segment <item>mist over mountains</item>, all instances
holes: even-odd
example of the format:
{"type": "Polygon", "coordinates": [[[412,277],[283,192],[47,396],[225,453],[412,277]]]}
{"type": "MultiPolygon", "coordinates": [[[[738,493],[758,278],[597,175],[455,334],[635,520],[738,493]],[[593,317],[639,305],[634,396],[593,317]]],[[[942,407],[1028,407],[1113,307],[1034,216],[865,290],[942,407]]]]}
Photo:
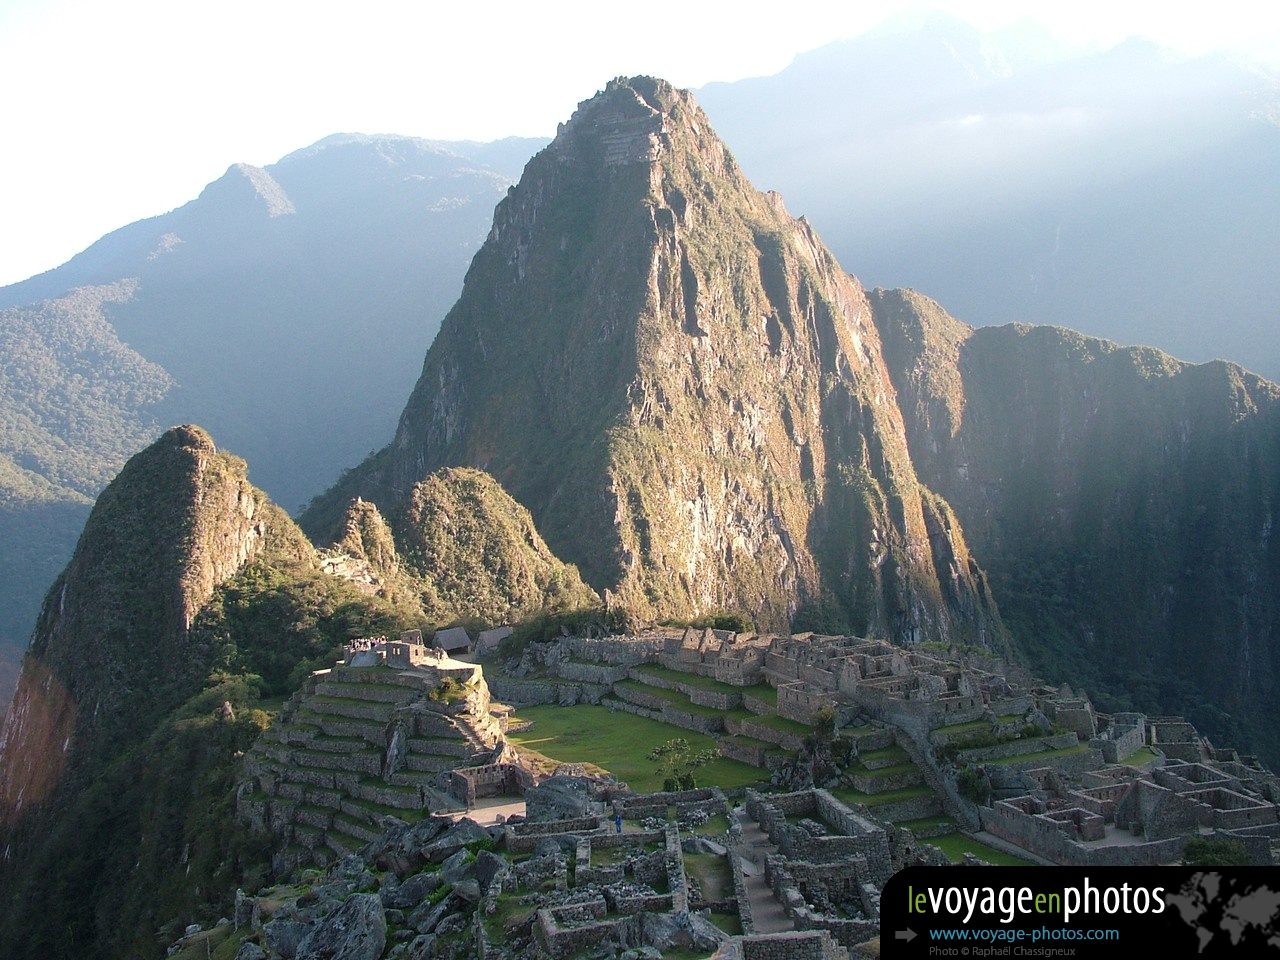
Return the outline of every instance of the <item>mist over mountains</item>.
{"type": "Polygon", "coordinates": [[[842,262],[870,286],[911,287],[936,298],[958,317],[979,326],[1013,321],[1062,325],[1124,343],[1152,344],[1190,361],[1229,358],[1272,379],[1280,378],[1280,348],[1271,335],[1280,298],[1280,279],[1273,267],[1280,202],[1280,85],[1274,75],[1219,56],[1186,59],[1138,39],[1092,55],[1069,55],[1044,35],[1020,31],[987,32],[938,14],[912,29],[885,29],[802,55],[777,76],[706,86],[696,94],[754,183],[783,193],[791,209],[810,219],[842,262]]]}

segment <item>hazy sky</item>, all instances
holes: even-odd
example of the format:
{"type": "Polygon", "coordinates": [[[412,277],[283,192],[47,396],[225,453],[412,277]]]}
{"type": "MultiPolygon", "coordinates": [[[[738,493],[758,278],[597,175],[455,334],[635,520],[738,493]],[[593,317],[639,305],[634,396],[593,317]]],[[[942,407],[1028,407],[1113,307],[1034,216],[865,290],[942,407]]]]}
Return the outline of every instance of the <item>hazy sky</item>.
{"type": "MultiPolygon", "coordinates": [[[[650,4],[635,4],[496,2],[474,4],[397,0],[304,0],[0,0],[0,286],[56,266],[111,229],[183,204],[235,161],[263,165],[334,132],[397,133],[440,139],[490,139],[512,134],[549,136],[574,107],[614,76],[649,73],[686,87],[778,72],[798,53],[861,32],[909,6],[896,1],[650,4]]],[[[1072,44],[1107,46],[1136,33],[1191,53],[1229,48],[1280,63],[1280,5],[1219,0],[1211,5],[1087,0],[1037,3],[1030,0],[940,0],[932,5],[991,29],[1031,15],[1072,44]]]]}

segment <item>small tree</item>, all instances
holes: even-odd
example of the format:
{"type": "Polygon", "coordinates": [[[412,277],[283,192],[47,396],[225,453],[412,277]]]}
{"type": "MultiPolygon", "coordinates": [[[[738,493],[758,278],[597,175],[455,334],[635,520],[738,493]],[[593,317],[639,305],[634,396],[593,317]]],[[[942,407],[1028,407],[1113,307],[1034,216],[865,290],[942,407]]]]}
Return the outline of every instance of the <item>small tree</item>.
{"type": "Polygon", "coordinates": [[[818,743],[829,743],[835,738],[837,715],[834,706],[829,704],[823,706],[816,711],[813,718],[814,736],[818,743]]]}
{"type": "Polygon", "coordinates": [[[693,772],[717,758],[714,751],[694,752],[686,738],[674,738],[651,751],[647,758],[658,763],[657,771],[664,779],[664,789],[669,791],[696,789],[696,779],[693,772]]]}

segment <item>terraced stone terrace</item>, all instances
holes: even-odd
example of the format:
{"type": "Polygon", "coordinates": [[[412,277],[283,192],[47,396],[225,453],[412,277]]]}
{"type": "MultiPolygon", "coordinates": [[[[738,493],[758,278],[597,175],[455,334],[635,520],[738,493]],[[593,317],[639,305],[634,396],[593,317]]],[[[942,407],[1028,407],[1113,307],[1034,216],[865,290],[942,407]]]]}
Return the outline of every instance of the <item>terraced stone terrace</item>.
{"type": "Polygon", "coordinates": [[[278,835],[282,845],[275,862],[279,870],[312,863],[323,866],[382,834],[376,820],[389,814],[410,823],[432,812],[460,808],[448,789],[450,770],[488,761],[503,741],[501,722],[489,714],[489,694],[477,667],[459,664],[453,672],[470,680],[441,685],[439,673],[381,665],[362,667],[340,666],[313,674],[245,758],[246,779],[238,792],[238,811],[244,820],[278,835]]]}

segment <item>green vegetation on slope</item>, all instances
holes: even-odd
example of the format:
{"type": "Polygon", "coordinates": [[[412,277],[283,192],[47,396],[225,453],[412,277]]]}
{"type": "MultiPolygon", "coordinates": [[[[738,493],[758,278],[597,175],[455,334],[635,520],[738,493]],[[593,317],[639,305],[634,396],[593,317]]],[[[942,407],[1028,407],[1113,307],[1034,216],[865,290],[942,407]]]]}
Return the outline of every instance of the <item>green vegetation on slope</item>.
{"type": "Polygon", "coordinates": [[[527,510],[515,501],[490,475],[474,469],[455,468],[438,471],[415,485],[393,523],[404,566],[413,576],[422,592],[422,607],[438,623],[460,618],[474,619],[493,624],[508,623],[541,611],[552,613],[598,605],[599,599],[582,581],[576,568],[557,559],[540,537],[527,510]]]}

